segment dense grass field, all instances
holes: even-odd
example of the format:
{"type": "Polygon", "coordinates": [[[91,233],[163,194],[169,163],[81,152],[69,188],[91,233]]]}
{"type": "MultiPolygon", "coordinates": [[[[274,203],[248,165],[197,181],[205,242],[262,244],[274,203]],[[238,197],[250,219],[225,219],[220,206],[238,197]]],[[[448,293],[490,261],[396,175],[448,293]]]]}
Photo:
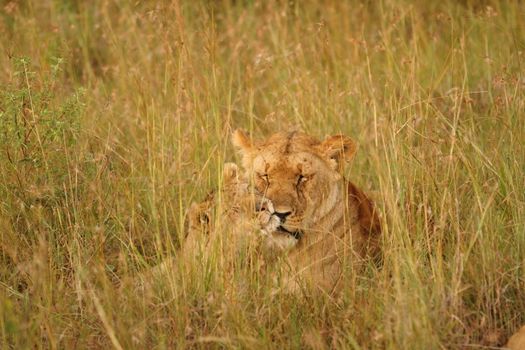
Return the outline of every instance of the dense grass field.
{"type": "Polygon", "coordinates": [[[525,319],[525,3],[517,1],[272,1],[33,1],[0,1],[0,311],[0,349],[118,348],[123,349],[208,348],[282,349],[286,348],[399,349],[493,349],[501,346],[525,319]],[[374,196],[383,220],[384,267],[370,267],[357,276],[339,299],[307,293],[301,296],[271,295],[266,281],[241,263],[232,275],[219,255],[183,273],[169,272],[143,291],[128,282],[169,257],[177,259],[186,208],[220,183],[222,163],[239,160],[229,142],[230,131],[241,126],[257,137],[296,127],[320,138],[333,133],[345,133],[359,142],[358,154],[347,170],[347,177],[374,196]]]}

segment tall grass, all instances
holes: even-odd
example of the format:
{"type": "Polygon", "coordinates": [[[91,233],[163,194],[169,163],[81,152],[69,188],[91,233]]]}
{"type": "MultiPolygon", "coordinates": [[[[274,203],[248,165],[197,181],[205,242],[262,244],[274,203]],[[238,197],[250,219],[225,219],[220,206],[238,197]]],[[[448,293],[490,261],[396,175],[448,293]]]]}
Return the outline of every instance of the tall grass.
{"type": "Polygon", "coordinates": [[[255,348],[458,349],[500,346],[525,319],[525,21],[525,5],[518,1],[462,1],[418,2],[387,0],[365,4],[352,1],[88,1],[45,1],[2,2],[0,13],[0,193],[0,348],[255,348]],[[354,137],[361,147],[346,176],[374,195],[383,215],[384,266],[380,269],[369,268],[350,284],[339,301],[308,293],[301,297],[271,296],[264,277],[240,263],[231,275],[218,254],[178,278],[169,273],[143,293],[124,283],[169,257],[177,258],[185,209],[219,184],[222,163],[236,159],[228,140],[231,130],[240,126],[259,136],[296,126],[318,137],[341,132],[354,137]],[[229,283],[244,285],[238,293],[229,292],[229,283]]]}

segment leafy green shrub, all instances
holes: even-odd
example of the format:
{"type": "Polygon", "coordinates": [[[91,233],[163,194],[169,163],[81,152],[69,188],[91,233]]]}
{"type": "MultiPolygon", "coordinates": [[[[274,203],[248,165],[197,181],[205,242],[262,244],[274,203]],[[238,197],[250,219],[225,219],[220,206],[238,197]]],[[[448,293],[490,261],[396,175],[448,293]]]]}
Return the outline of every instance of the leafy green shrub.
{"type": "Polygon", "coordinates": [[[40,193],[39,189],[48,189],[61,183],[67,174],[67,153],[75,144],[80,128],[79,118],[84,107],[82,89],[75,90],[65,97],[56,93],[64,87],[56,83],[61,70],[63,60],[59,58],[51,58],[50,70],[37,75],[32,69],[30,58],[13,58],[13,72],[12,80],[0,93],[0,161],[3,165],[0,170],[0,174],[4,180],[0,182],[0,192],[5,200],[12,195],[23,200],[30,200],[30,192],[40,193]]]}

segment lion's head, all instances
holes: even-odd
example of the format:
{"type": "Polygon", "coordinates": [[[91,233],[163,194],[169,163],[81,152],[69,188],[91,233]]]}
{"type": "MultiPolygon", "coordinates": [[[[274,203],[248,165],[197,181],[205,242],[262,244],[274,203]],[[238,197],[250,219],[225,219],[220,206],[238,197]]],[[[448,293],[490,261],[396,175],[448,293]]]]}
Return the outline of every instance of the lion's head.
{"type": "Polygon", "coordinates": [[[273,213],[279,218],[281,223],[279,230],[284,233],[290,234],[297,238],[304,232],[308,231],[317,222],[330,211],[341,192],[342,175],[340,170],[343,162],[352,157],[356,149],[355,143],[348,137],[341,135],[332,136],[320,141],[301,132],[276,133],[264,141],[254,142],[241,130],[236,130],[233,135],[233,145],[239,149],[242,156],[242,162],[247,178],[251,179],[255,190],[270,200],[273,205],[273,213]]]}

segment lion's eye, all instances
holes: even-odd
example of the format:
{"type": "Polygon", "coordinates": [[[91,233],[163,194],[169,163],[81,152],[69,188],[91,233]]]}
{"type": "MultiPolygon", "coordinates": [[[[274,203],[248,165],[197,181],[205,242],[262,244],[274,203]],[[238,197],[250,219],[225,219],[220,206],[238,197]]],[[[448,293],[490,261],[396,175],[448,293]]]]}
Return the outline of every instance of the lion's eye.
{"type": "Polygon", "coordinates": [[[258,174],[258,177],[267,184],[269,183],[269,179],[267,174],[258,174]]]}
{"type": "Polygon", "coordinates": [[[297,185],[298,186],[302,183],[306,182],[308,179],[308,178],[301,174],[301,175],[298,176],[297,185]]]}

